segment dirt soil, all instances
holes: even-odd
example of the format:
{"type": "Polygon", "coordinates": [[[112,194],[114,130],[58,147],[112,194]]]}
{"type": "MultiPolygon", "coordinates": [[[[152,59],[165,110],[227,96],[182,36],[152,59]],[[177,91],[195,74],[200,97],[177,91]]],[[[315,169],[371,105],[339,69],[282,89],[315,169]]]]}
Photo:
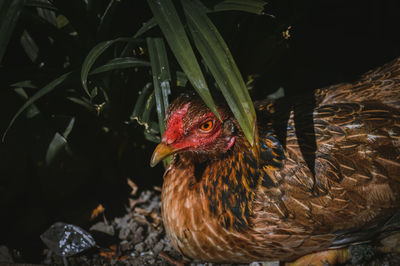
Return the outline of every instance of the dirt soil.
{"type": "MultiPolygon", "coordinates": [[[[122,217],[115,218],[111,221],[107,220],[106,216],[101,208],[93,213],[101,217],[91,227],[88,232],[92,235],[96,243],[95,247],[81,253],[64,258],[47,249],[43,250],[44,258],[40,265],[66,265],[70,266],[81,265],[167,265],[175,264],[178,265],[183,262],[183,258],[172,246],[164,230],[160,213],[161,206],[160,197],[160,187],[154,190],[141,192],[139,196],[132,198],[126,208],[126,214],[122,217]]],[[[400,265],[400,254],[395,254],[377,255],[366,252],[370,256],[366,256],[367,262],[362,259],[358,262],[354,264],[350,263],[346,265],[369,265],[373,266],[384,265],[400,265]]],[[[0,246],[0,265],[29,265],[18,259],[18,251],[10,251],[4,246],[0,246]],[[16,262],[21,264],[14,264],[16,262]]],[[[187,265],[191,265],[195,266],[200,265],[209,266],[218,264],[204,263],[193,261],[185,261],[187,265]]],[[[251,266],[263,265],[266,266],[278,266],[280,262],[259,263],[250,263],[251,266]]]]}

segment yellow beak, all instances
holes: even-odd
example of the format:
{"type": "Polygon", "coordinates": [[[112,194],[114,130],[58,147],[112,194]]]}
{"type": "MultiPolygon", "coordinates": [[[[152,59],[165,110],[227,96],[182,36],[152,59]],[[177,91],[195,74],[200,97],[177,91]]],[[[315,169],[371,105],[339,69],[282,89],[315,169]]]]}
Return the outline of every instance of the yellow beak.
{"type": "Polygon", "coordinates": [[[177,150],[161,142],[156,148],[153,153],[150,162],[150,166],[153,167],[159,163],[161,161],[170,155],[174,154],[177,150]]]}

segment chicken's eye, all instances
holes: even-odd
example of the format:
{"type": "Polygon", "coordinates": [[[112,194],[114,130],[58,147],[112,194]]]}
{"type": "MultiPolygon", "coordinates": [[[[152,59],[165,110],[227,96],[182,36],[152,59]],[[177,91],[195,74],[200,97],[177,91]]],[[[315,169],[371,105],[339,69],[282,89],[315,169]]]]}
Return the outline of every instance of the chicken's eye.
{"type": "Polygon", "coordinates": [[[211,120],[209,120],[200,125],[200,127],[199,127],[201,131],[206,132],[210,131],[213,127],[213,121],[211,120]]]}

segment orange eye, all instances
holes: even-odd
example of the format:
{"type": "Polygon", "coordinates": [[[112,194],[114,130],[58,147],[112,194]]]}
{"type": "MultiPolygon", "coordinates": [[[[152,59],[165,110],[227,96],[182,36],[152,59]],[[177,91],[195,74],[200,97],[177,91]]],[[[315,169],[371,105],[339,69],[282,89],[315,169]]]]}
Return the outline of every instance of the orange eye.
{"type": "Polygon", "coordinates": [[[205,123],[201,124],[199,128],[201,128],[199,129],[205,132],[210,131],[213,127],[213,121],[211,120],[206,121],[205,123]]]}

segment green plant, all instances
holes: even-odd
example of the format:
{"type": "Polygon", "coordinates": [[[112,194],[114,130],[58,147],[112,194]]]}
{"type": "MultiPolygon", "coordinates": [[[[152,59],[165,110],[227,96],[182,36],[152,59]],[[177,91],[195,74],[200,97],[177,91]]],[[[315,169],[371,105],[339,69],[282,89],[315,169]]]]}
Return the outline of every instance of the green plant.
{"type": "MultiPolygon", "coordinates": [[[[149,140],[158,141],[158,135],[164,131],[164,117],[170,91],[177,84],[171,84],[173,75],[188,79],[210,109],[216,114],[216,108],[204,76],[204,69],[207,69],[216,82],[217,86],[222,92],[230,107],[237,118],[249,141],[253,143],[254,134],[253,129],[256,118],[252,103],[242,78],[225,42],[212,22],[208,17],[207,13],[229,10],[239,10],[258,14],[262,14],[264,2],[257,0],[248,1],[244,4],[240,1],[222,1],[208,8],[199,1],[189,1],[183,0],[177,3],[182,10],[177,11],[172,0],[160,1],[149,0],[148,2],[154,17],[144,24],[132,38],[118,38],[108,41],[102,41],[92,47],[89,47],[106,34],[104,32],[117,3],[113,1],[109,2],[99,19],[86,25],[74,13],[71,8],[67,6],[65,1],[56,1],[52,4],[45,1],[28,1],[26,5],[50,12],[57,15],[52,23],[58,26],[58,30],[65,30],[67,24],[70,28],[69,34],[79,36],[74,38],[81,42],[80,46],[89,51],[81,65],[77,64],[67,68],[57,77],[41,88],[36,91],[16,113],[3,136],[3,140],[8,130],[17,118],[26,108],[45,95],[69,82],[76,84],[72,95],[65,96],[70,100],[100,115],[105,107],[112,104],[108,95],[119,82],[114,80],[119,76],[124,75],[128,79],[124,70],[128,68],[151,66],[154,92],[150,90],[148,84],[144,87],[135,105],[131,120],[137,120],[140,124],[145,125],[145,134],[149,140]],[[138,38],[157,25],[162,29],[163,37],[147,37],[145,41],[138,38]],[[168,43],[174,56],[183,71],[184,75],[176,67],[171,70],[169,66],[171,60],[164,43],[164,38],[168,43]],[[131,49],[147,50],[150,62],[145,59],[143,53],[139,58],[132,56],[131,49]],[[80,72],[80,81],[85,92],[86,96],[79,91],[76,78],[77,72],[80,72]],[[159,123],[151,120],[150,112],[154,105],[159,123]],[[195,54],[199,52],[201,56],[201,65],[195,54]],[[80,33],[87,33],[87,36],[80,33]]],[[[101,13],[98,5],[94,4],[95,1],[89,1],[86,7],[87,11],[86,18],[90,19],[101,13]]],[[[7,10],[10,14],[19,12],[23,6],[19,5],[7,10]]],[[[3,40],[1,48],[4,50],[6,39],[10,35],[9,31],[0,36],[3,40]]],[[[81,6],[85,4],[80,1],[74,1],[74,6],[81,6]]],[[[186,85],[184,80],[180,85],[186,85]]]]}

